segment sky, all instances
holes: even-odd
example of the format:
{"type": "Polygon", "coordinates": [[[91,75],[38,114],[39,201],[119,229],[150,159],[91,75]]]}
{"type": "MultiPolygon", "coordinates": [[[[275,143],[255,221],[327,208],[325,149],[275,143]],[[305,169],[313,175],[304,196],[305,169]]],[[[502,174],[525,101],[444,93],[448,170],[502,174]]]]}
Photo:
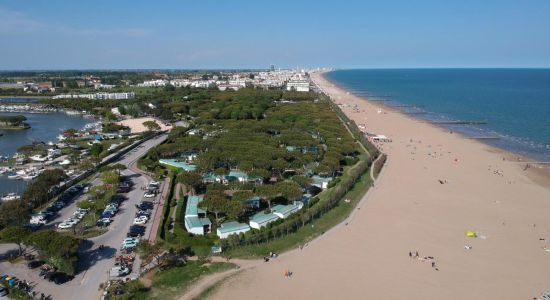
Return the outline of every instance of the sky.
{"type": "Polygon", "coordinates": [[[438,0],[330,1],[282,0],[274,1],[222,0],[134,1],[14,0],[0,0],[0,70],[91,69],[199,69],[266,68],[271,64],[280,67],[390,68],[442,67],[550,67],[550,0],[478,0],[446,1],[438,0]]]}

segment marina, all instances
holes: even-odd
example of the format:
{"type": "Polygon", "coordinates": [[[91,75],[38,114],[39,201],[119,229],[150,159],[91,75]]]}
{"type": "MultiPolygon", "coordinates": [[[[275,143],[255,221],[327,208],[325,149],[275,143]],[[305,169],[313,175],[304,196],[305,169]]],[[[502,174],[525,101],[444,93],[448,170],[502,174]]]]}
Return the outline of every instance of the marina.
{"type": "MultiPolygon", "coordinates": [[[[59,141],[58,136],[65,130],[71,128],[79,129],[85,128],[92,120],[76,115],[71,115],[61,112],[51,112],[49,113],[23,113],[32,128],[22,131],[4,130],[0,130],[0,148],[0,166],[4,164],[4,167],[0,167],[0,195],[4,195],[13,192],[20,194],[24,192],[26,185],[34,179],[41,171],[42,164],[47,163],[44,156],[39,156],[33,155],[36,161],[29,157],[31,163],[22,157],[14,156],[18,149],[22,146],[37,143],[43,143],[48,146],[52,146],[59,141]],[[15,164],[10,167],[7,166],[7,159],[15,159],[15,164]]],[[[0,115],[11,115],[3,112],[0,115]]]]}

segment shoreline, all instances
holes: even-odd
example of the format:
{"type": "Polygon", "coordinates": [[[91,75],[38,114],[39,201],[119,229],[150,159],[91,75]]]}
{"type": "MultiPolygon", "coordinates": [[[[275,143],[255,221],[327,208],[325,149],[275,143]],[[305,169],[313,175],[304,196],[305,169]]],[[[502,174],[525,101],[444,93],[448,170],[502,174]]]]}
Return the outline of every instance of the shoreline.
{"type": "MultiPolygon", "coordinates": [[[[322,71],[322,78],[339,89],[359,98],[369,101],[372,105],[382,107],[387,111],[391,111],[395,113],[400,113],[405,116],[420,122],[424,122],[454,133],[462,135],[466,138],[480,142],[486,145],[512,154],[521,157],[524,161],[529,160],[535,162],[550,163],[550,152],[542,152],[536,149],[527,146],[525,141],[520,141],[514,140],[522,137],[508,133],[499,132],[494,129],[474,126],[470,127],[467,125],[486,125],[485,120],[475,121],[463,121],[457,120],[448,112],[439,112],[427,111],[422,109],[418,115],[415,111],[410,113],[401,108],[409,107],[420,108],[410,104],[393,100],[389,98],[383,98],[386,100],[378,100],[373,96],[374,100],[369,99],[368,91],[363,90],[364,94],[359,93],[355,90],[337,82],[328,77],[327,74],[338,70],[331,70],[327,71],[322,71]],[[468,129],[487,129],[488,135],[477,135],[468,129]],[[426,115],[438,115],[448,119],[442,120],[439,118],[420,117],[426,115]],[[465,127],[454,129],[445,125],[465,125],[465,127]],[[388,105],[390,102],[397,105],[388,105]],[[502,144],[497,144],[502,141],[502,144]]],[[[546,142],[540,141],[536,141],[537,147],[544,147],[546,142]]]]}
{"type": "Polygon", "coordinates": [[[550,192],[548,176],[542,174],[538,183],[532,168],[525,172],[520,163],[511,160],[518,155],[448,132],[441,128],[388,109],[383,113],[377,113],[377,105],[339,89],[316,73],[312,73],[312,80],[323,89],[348,117],[371,132],[387,135],[392,141],[378,144],[388,156],[388,160],[374,186],[362,200],[364,204],[355,211],[349,225],[332,228],[330,233],[301,250],[291,251],[276,259],[227,280],[210,298],[215,299],[236,299],[251,298],[274,299],[332,299],[336,298],[359,299],[530,299],[549,289],[547,278],[550,250],[550,219],[546,216],[550,208],[550,192]],[[282,276],[285,269],[294,273],[291,279],[282,276]],[[478,237],[466,237],[467,231],[474,231],[478,237]],[[410,252],[419,251],[419,258],[411,257],[410,252]]]}
{"type": "MultiPolygon", "coordinates": [[[[543,186],[550,187],[550,162],[543,161],[539,161],[535,158],[492,145],[483,141],[483,140],[473,138],[459,132],[452,132],[452,134],[459,136],[463,139],[473,143],[477,143],[488,148],[487,150],[503,156],[508,161],[522,165],[527,164],[531,165],[527,173],[531,180],[543,186]]],[[[326,74],[333,71],[322,71],[319,74],[324,80],[335,88],[348,95],[348,96],[352,96],[367,102],[372,106],[376,106],[381,108],[385,111],[397,114],[414,122],[418,122],[423,123],[436,129],[449,134],[449,129],[441,125],[435,124],[426,120],[420,119],[403,112],[397,108],[386,105],[382,102],[373,102],[368,100],[366,96],[361,96],[357,95],[352,92],[347,90],[342,86],[327,77],[326,74]]],[[[338,103],[331,97],[332,101],[336,104],[338,103]]]]}

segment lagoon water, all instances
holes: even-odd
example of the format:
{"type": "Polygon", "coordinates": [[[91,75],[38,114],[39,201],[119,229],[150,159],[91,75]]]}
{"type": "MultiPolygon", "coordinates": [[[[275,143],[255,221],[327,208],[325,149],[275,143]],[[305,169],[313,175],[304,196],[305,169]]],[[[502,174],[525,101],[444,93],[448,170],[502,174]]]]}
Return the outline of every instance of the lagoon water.
{"type": "Polygon", "coordinates": [[[415,117],[432,121],[486,121],[487,125],[444,125],[451,130],[473,137],[496,137],[500,139],[482,140],[489,144],[542,161],[550,161],[550,69],[377,69],[367,70],[339,70],[328,73],[327,78],[356,95],[366,97],[370,100],[380,101],[385,105],[394,107],[415,117]]]}
{"type": "MultiPolygon", "coordinates": [[[[79,116],[69,115],[59,112],[57,113],[27,113],[23,114],[27,118],[26,122],[30,124],[31,128],[26,130],[0,130],[0,134],[4,134],[0,138],[0,155],[5,156],[12,156],[17,150],[21,146],[41,141],[46,142],[50,141],[57,142],[57,136],[65,130],[69,128],[74,128],[79,129],[83,127],[92,120],[79,116]]],[[[23,193],[25,185],[29,182],[18,180],[10,180],[0,174],[0,195],[12,192],[23,193]]],[[[0,115],[15,115],[12,113],[0,113],[0,115]]]]}

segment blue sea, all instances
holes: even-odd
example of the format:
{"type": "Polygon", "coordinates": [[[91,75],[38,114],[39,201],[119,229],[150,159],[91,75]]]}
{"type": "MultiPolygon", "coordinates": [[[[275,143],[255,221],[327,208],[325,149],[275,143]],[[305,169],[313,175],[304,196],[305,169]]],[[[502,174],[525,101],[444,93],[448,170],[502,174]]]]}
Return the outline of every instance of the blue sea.
{"type": "Polygon", "coordinates": [[[358,96],[366,97],[370,100],[383,102],[387,106],[394,107],[417,118],[432,121],[482,121],[488,123],[480,125],[442,125],[454,131],[462,133],[469,137],[482,138],[488,137],[497,139],[481,139],[485,143],[542,161],[550,161],[550,69],[367,69],[363,70],[339,70],[328,73],[327,78],[343,88],[358,96]]]}

